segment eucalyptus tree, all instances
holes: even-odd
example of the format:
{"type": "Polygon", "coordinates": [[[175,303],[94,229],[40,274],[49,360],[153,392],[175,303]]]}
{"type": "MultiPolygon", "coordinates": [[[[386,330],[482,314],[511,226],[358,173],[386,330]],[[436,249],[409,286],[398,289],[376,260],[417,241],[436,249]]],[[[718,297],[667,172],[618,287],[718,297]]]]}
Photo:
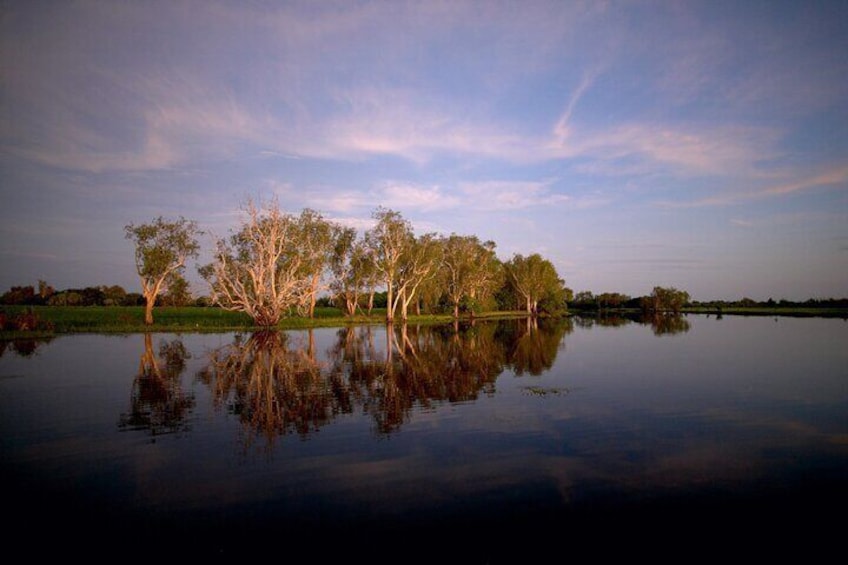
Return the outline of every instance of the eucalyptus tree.
{"type": "Polygon", "coordinates": [[[553,297],[557,298],[564,297],[564,282],[559,276],[553,264],[537,253],[526,256],[515,254],[505,265],[508,281],[517,294],[523,299],[527,313],[534,315],[538,313],[539,302],[546,298],[553,297]]]}
{"type": "Polygon", "coordinates": [[[643,310],[656,312],[669,311],[673,313],[679,313],[682,308],[690,302],[690,296],[687,291],[680,290],[674,287],[665,287],[655,286],[652,291],[651,295],[642,299],[641,302],[643,310]]]}
{"type": "Polygon", "coordinates": [[[167,291],[161,297],[160,304],[170,306],[186,306],[192,299],[188,282],[180,273],[173,273],[168,277],[167,284],[167,291]]]}
{"type": "Polygon", "coordinates": [[[160,216],[151,222],[137,225],[129,224],[125,226],[125,237],[135,243],[135,259],[136,269],[141,281],[142,293],[146,302],[144,323],[151,326],[154,322],[152,313],[157,297],[168,288],[168,282],[183,272],[187,259],[199,256],[199,245],[196,238],[203,233],[198,229],[196,222],[180,217],[175,220],[167,220],[160,216]]]}
{"type": "Polygon", "coordinates": [[[353,228],[341,228],[336,234],[331,262],[333,277],[330,287],[337,300],[342,303],[346,315],[353,316],[360,305],[360,296],[369,291],[373,297],[375,268],[371,254],[366,246],[364,241],[357,239],[357,231],[353,228]]]}
{"type": "Polygon", "coordinates": [[[258,326],[267,327],[275,326],[290,309],[304,303],[312,289],[312,274],[306,267],[307,258],[302,254],[302,231],[298,218],[280,210],[275,200],[263,208],[248,200],[244,207],[246,216],[242,227],[227,239],[218,239],[213,262],[202,268],[200,272],[210,285],[210,297],[212,302],[228,310],[246,312],[258,326]]]}
{"type": "Polygon", "coordinates": [[[432,276],[421,282],[417,290],[415,299],[411,305],[414,309],[414,314],[420,314],[424,311],[431,313],[436,311],[442,305],[445,295],[444,291],[446,283],[445,269],[440,267],[434,272],[432,276]]]}
{"type": "Polygon", "coordinates": [[[414,240],[414,236],[411,224],[403,218],[399,212],[379,206],[373,213],[372,218],[377,221],[373,228],[369,229],[365,235],[365,241],[373,260],[375,269],[385,285],[387,294],[387,303],[386,322],[391,323],[394,319],[394,307],[397,303],[396,294],[396,288],[401,262],[414,240]]]}
{"type": "Polygon", "coordinates": [[[460,306],[463,300],[474,301],[485,297],[493,292],[501,280],[502,266],[495,253],[495,243],[491,241],[481,243],[476,236],[463,236],[452,234],[443,240],[444,255],[442,260],[445,293],[453,308],[453,316],[458,319],[460,306]]]}
{"type": "Polygon", "coordinates": [[[394,297],[394,302],[387,303],[387,309],[396,313],[398,305],[400,308],[402,321],[407,319],[409,305],[413,301],[420,286],[427,281],[435,276],[442,262],[443,252],[441,243],[435,234],[425,234],[417,238],[412,237],[408,242],[398,264],[397,275],[395,282],[397,287],[394,297]]]}
{"type": "Polygon", "coordinates": [[[310,318],[314,317],[315,305],[318,293],[325,288],[323,284],[324,276],[330,265],[334,248],[334,240],[339,234],[340,227],[324,219],[320,213],[305,207],[298,218],[298,228],[300,233],[296,236],[299,242],[299,251],[304,276],[309,278],[309,293],[304,297],[305,301],[301,306],[310,318]]]}

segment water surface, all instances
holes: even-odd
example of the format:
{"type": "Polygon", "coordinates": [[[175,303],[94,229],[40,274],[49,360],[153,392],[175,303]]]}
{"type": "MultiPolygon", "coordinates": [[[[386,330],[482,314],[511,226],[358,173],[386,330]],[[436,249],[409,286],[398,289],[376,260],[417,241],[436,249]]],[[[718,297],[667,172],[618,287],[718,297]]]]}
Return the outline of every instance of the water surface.
{"type": "Polygon", "coordinates": [[[516,320],[432,327],[372,326],[259,334],[200,334],[70,335],[39,343],[4,344],[0,362],[0,441],[8,515],[20,516],[11,532],[38,531],[77,554],[110,547],[109,540],[142,550],[181,549],[196,555],[238,555],[307,546],[316,557],[370,555],[372,560],[400,562],[439,560],[483,563],[590,548],[598,555],[627,546],[643,552],[672,547],[671,538],[708,548],[743,547],[753,555],[791,550],[809,556],[828,547],[841,528],[848,472],[848,322],[841,319],[690,316],[641,322],[625,320],[516,320]]]}

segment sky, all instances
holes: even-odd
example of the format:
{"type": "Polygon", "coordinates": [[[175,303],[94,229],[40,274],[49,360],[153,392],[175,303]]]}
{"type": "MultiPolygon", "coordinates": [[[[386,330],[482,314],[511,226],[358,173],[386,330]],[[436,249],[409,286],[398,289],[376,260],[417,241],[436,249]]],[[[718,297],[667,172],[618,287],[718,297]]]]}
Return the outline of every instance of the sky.
{"type": "Polygon", "coordinates": [[[214,241],[239,228],[246,199],[276,202],[290,214],[313,208],[329,220],[366,230],[378,205],[399,212],[417,232],[468,235],[495,242],[499,258],[538,253],[550,260],[572,291],[619,292],[638,298],[660,285],[687,291],[694,300],[842,298],[848,289],[848,1],[494,1],[78,1],[0,1],[0,291],[44,280],[57,289],[119,284],[132,293],[141,290],[125,225],[182,217],[198,222],[204,254],[185,270],[197,296],[207,291],[195,268],[208,260],[214,241]]]}

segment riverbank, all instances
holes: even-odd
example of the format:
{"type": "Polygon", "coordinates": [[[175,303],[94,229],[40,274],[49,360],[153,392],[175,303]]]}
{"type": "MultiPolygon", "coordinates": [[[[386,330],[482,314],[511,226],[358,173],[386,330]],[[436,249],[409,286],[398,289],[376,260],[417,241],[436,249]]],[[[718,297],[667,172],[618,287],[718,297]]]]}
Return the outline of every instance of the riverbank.
{"type": "MultiPolygon", "coordinates": [[[[0,318],[5,317],[6,323],[0,324],[0,339],[47,337],[71,333],[208,332],[239,331],[253,331],[259,329],[247,315],[214,307],[159,307],[154,310],[154,323],[151,327],[144,324],[144,308],[140,306],[5,306],[0,309],[0,318]]],[[[370,315],[362,314],[346,318],[338,308],[317,308],[313,318],[294,315],[284,318],[276,327],[281,330],[326,327],[342,327],[350,325],[385,324],[385,309],[373,309],[370,315]]],[[[690,307],[682,310],[681,314],[802,317],[834,317],[848,319],[848,309],[839,308],[767,307],[730,307],[721,309],[701,307],[690,307]]],[[[574,309],[565,314],[588,317],[605,316],[639,317],[643,314],[639,309],[585,310],[574,309]]],[[[450,314],[411,315],[407,322],[417,324],[448,323],[454,320],[450,314]]],[[[527,314],[521,311],[494,311],[475,314],[474,319],[497,319],[523,317],[527,314]]],[[[465,314],[460,320],[469,320],[465,314]]]]}
{"type": "MultiPolygon", "coordinates": [[[[7,306],[0,309],[0,314],[13,323],[1,324],[0,339],[48,337],[60,334],[77,333],[201,332],[250,331],[259,329],[247,315],[214,307],[157,307],[154,311],[154,324],[150,326],[144,324],[144,308],[140,306],[7,306]]],[[[338,308],[316,308],[314,318],[293,315],[282,319],[276,328],[281,330],[326,327],[342,327],[350,325],[385,324],[386,309],[373,309],[370,315],[364,314],[346,318],[338,308]]],[[[450,323],[453,319],[450,314],[409,316],[409,324],[450,323]]],[[[509,318],[526,316],[523,312],[498,312],[476,313],[475,319],[509,318]]]]}
{"type": "MultiPolygon", "coordinates": [[[[722,316],[728,315],[749,316],[809,317],[848,318],[848,308],[812,307],[764,307],[760,306],[742,307],[728,307],[718,308],[701,306],[681,308],[680,315],[692,314],[722,316]]],[[[612,316],[639,317],[644,315],[643,310],[636,308],[620,308],[616,309],[570,309],[571,314],[583,316],[612,316]]]]}

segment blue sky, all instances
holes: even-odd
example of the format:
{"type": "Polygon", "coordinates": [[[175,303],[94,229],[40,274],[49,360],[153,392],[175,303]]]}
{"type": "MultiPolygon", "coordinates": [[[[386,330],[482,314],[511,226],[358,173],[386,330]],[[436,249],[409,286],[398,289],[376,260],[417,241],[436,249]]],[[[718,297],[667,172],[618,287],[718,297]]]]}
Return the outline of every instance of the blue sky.
{"type": "MultiPolygon", "coordinates": [[[[780,1],[626,2],[514,1],[443,2],[101,1],[9,1],[0,7],[0,291],[43,279],[57,288],[120,284],[130,291],[140,290],[124,225],[184,215],[212,235],[202,240],[204,248],[239,225],[241,205],[247,198],[276,199],[290,213],[310,207],[332,220],[366,229],[377,205],[397,210],[420,232],[471,234],[495,241],[500,258],[537,252],[550,259],[571,289],[646,295],[657,285],[686,289],[695,300],[848,297],[848,2],[780,1]]],[[[198,282],[194,262],[186,273],[198,282]]]]}

